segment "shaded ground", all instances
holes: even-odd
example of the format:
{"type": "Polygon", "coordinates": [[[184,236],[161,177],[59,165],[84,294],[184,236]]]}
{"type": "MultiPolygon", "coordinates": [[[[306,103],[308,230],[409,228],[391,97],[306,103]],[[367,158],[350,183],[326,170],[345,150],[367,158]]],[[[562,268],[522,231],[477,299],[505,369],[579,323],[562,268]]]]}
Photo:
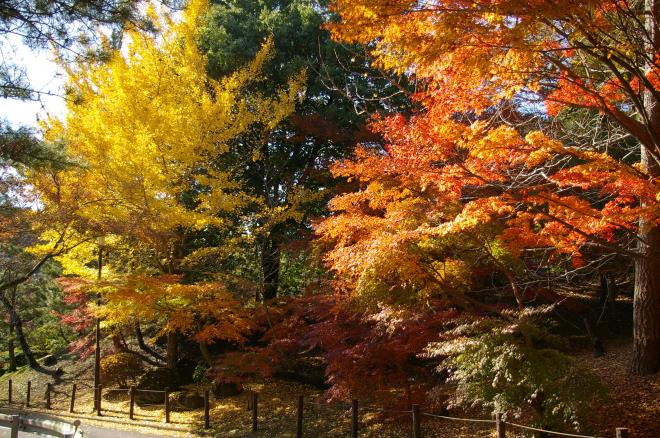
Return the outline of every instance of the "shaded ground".
{"type": "MultiPolygon", "coordinates": [[[[306,437],[348,437],[350,432],[350,411],[347,405],[321,403],[322,392],[309,386],[278,380],[251,382],[246,388],[260,393],[259,412],[259,432],[251,433],[251,414],[247,407],[248,392],[235,396],[212,400],[211,430],[203,430],[203,410],[171,413],[171,424],[165,425],[162,405],[135,407],[135,421],[128,420],[129,398],[123,391],[103,395],[103,418],[97,418],[92,407],[91,374],[91,361],[79,361],[70,358],[57,364],[67,371],[61,382],[54,385],[51,414],[55,414],[68,421],[80,418],[84,431],[91,426],[103,429],[89,429],[91,437],[123,437],[117,433],[103,431],[112,429],[130,430],[152,436],[187,436],[206,435],[224,437],[277,437],[286,438],[295,436],[296,413],[295,404],[298,394],[303,394],[306,400],[304,430],[306,437]],[[74,380],[78,385],[75,415],[68,414],[72,384],[74,380]]],[[[598,436],[613,437],[615,427],[629,427],[634,438],[659,438],[660,432],[660,376],[635,377],[629,375],[630,339],[620,339],[605,342],[606,355],[595,359],[589,351],[577,355],[576,359],[599,375],[610,392],[610,401],[594,414],[593,430],[598,436]]],[[[409,414],[388,413],[382,416],[375,407],[364,404],[361,409],[360,437],[389,438],[411,436],[411,420],[409,414]]],[[[468,424],[423,417],[424,437],[439,436],[458,438],[482,438],[494,436],[494,430],[490,425],[468,424]]],[[[11,375],[14,387],[14,408],[24,405],[27,379],[32,381],[32,406],[41,411],[45,408],[44,394],[48,377],[23,369],[11,375]]],[[[7,382],[9,375],[0,377],[0,405],[7,405],[7,382]]],[[[520,436],[510,429],[506,437],[520,436]]],[[[124,435],[128,438],[140,435],[124,435]]]]}
{"type": "Polygon", "coordinates": [[[636,438],[660,438],[660,374],[648,376],[632,376],[629,372],[632,349],[631,340],[626,338],[620,338],[609,341],[604,341],[606,355],[595,359],[591,353],[585,353],[576,357],[580,362],[595,372],[609,391],[610,402],[603,406],[601,412],[596,412],[594,416],[595,429],[604,436],[613,436],[616,427],[626,427],[630,429],[630,436],[636,438]]]}

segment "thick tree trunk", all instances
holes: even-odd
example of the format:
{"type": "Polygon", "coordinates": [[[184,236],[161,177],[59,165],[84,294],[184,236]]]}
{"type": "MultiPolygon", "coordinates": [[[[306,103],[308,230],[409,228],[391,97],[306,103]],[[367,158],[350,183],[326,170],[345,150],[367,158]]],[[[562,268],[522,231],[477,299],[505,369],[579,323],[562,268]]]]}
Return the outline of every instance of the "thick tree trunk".
{"type": "Polygon", "coordinates": [[[166,363],[167,368],[175,371],[178,359],[178,337],[176,332],[168,332],[167,335],[166,363]]]}
{"type": "MultiPolygon", "coordinates": [[[[8,352],[9,364],[9,371],[16,371],[17,365],[15,353],[14,336],[14,323],[13,315],[14,314],[10,315],[9,328],[8,352]]],[[[11,296],[11,304],[13,308],[15,306],[16,292],[16,288],[13,288],[11,296]]]]}
{"type": "MultiPolygon", "coordinates": [[[[651,221],[641,220],[639,232],[641,240],[638,245],[638,249],[642,256],[635,260],[635,284],[633,308],[633,348],[632,373],[641,375],[655,373],[660,371],[660,228],[651,221]]],[[[660,177],[660,169],[648,152],[643,147],[642,152],[642,162],[655,178],[660,177]]]]}
{"type": "MultiPolygon", "coordinates": [[[[640,240],[638,247],[641,256],[636,259],[635,266],[635,285],[633,309],[633,333],[634,337],[633,348],[632,373],[637,374],[648,374],[660,371],[660,228],[653,221],[642,218],[639,225],[640,240]]],[[[660,0],[646,0],[647,26],[651,39],[649,46],[649,53],[654,54],[660,49],[660,33],[658,29],[658,21],[660,17],[660,0]]],[[[660,125],[660,106],[650,91],[646,90],[644,97],[645,106],[649,120],[649,128],[656,131],[660,125]]],[[[656,179],[660,178],[660,167],[647,147],[641,146],[641,163],[651,178],[656,179]]]]}
{"type": "Polygon", "coordinates": [[[206,343],[200,341],[199,345],[200,351],[202,356],[209,366],[213,364],[213,359],[211,354],[206,343]]]}
{"type": "Polygon", "coordinates": [[[262,246],[261,261],[263,276],[263,300],[266,301],[276,297],[279,283],[280,259],[281,254],[279,245],[274,239],[266,239],[262,246]]]}
{"type": "Polygon", "coordinates": [[[13,321],[10,322],[9,331],[8,350],[9,368],[9,372],[16,371],[17,367],[15,352],[14,339],[14,330],[13,321]]]}
{"type": "Polygon", "coordinates": [[[644,257],[637,259],[635,266],[635,287],[633,309],[633,330],[634,336],[632,370],[633,374],[650,374],[660,371],[660,255],[656,252],[660,246],[660,227],[648,224],[641,224],[641,237],[646,241],[639,246],[644,253],[644,257]]]}

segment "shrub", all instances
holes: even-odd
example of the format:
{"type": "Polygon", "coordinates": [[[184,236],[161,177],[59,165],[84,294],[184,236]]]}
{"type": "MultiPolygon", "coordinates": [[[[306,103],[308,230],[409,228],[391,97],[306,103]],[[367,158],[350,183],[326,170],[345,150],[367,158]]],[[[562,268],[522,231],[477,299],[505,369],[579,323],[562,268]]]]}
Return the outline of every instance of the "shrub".
{"type": "MultiPolygon", "coordinates": [[[[561,338],[551,334],[535,323],[529,315],[508,315],[514,317],[500,320],[487,319],[475,324],[470,324],[463,334],[473,336],[460,336],[448,342],[437,344],[431,347],[436,356],[446,356],[441,368],[449,371],[449,382],[455,385],[454,395],[450,399],[450,405],[468,408],[478,406],[488,413],[501,412],[514,417],[531,416],[532,425],[559,431],[583,431],[586,425],[586,417],[592,405],[602,396],[604,389],[594,375],[579,366],[574,359],[561,351],[563,343],[561,338]]],[[[454,330],[460,333],[465,327],[454,330]]]]}
{"type": "Polygon", "coordinates": [[[179,387],[179,379],[176,371],[165,368],[155,368],[146,371],[144,374],[139,377],[136,385],[138,389],[153,390],[163,390],[168,387],[171,391],[179,387]]]}
{"type": "Polygon", "coordinates": [[[207,372],[209,369],[209,367],[205,361],[201,361],[197,363],[197,364],[193,372],[192,377],[192,381],[195,383],[202,383],[206,384],[210,382],[210,380],[207,376],[207,372]]]}
{"type": "MultiPolygon", "coordinates": [[[[139,377],[136,385],[137,389],[156,391],[162,391],[166,388],[173,391],[179,388],[179,379],[176,371],[166,368],[154,368],[148,370],[139,377]]],[[[147,392],[137,391],[135,400],[139,404],[158,404],[163,403],[163,393],[159,392],[147,392]]]]}
{"type": "Polygon", "coordinates": [[[101,369],[102,381],[107,385],[117,384],[122,387],[129,387],[129,382],[135,382],[138,376],[141,372],[143,368],[143,364],[139,357],[134,354],[121,352],[104,357],[101,361],[101,369]]]}

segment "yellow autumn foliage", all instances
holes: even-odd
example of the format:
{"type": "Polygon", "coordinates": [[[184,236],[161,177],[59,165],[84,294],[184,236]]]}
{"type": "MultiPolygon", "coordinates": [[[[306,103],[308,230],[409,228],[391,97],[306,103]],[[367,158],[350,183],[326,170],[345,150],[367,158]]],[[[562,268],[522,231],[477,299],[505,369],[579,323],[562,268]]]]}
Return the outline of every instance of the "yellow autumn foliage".
{"type": "Polygon", "coordinates": [[[246,86],[259,75],[262,66],[272,52],[272,41],[267,41],[254,60],[242,69],[221,80],[211,80],[206,73],[206,58],[197,47],[198,24],[208,6],[205,0],[192,0],[178,22],[151,6],[149,14],[162,33],[155,35],[139,30],[129,30],[124,50],[115,50],[107,62],[85,62],[65,67],[68,74],[68,111],[65,119],[50,118],[42,124],[44,137],[48,142],[65,142],[69,154],[80,164],[62,172],[34,174],[32,180],[45,209],[67,211],[65,221],[75,216],[81,227],[99,234],[112,234],[134,238],[148,246],[159,246],[178,229],[200,228],[210,224],[223,225],[216,215],[235,211],[249,200],[232,174],[214,169],[213,165],[227,150],[227,142],[256,125],[269,131],[294,110],[297,101],[303,93],[303,72],[292,77],[287,87],[269,98],[246,92],[246,86]],[[190,197],[184,205],[183,196],[190,197]]]}

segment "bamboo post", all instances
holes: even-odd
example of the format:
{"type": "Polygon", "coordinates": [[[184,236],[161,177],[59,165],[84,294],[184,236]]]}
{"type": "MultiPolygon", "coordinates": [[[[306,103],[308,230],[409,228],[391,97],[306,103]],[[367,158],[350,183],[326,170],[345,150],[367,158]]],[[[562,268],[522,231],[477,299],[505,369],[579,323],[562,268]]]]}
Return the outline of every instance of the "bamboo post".
{"type": "Polygon", "coordinates": [[[9,379],[8,382],[8,403],[11,404],[12,402],[12,390],[13,388],[12,379],[9,379]]]}
{"type": "Polygon", "coordinates": [[[77,386],[75,382],[72,386],[71,398],[70,405],[70,413],[74,413],[76,390],[77,386]]]}
{"type": "Polygon", "coordinates": [[[296,438],[302,438],[303,434],[303,415],[304,403],[303,396],[299,394],[297,401],[297,421],[296,438]]]}
{"type": "Polygon", "coordinates": [[[413,438],[421,438],[421,421],[420,408],[418,404],[412,404],[412,411],[413,433],[413,438]]]}
{"type": "Polygon", "coordinates": [[[626,428],[616,428],[616,438],[629,438],[629,430],[626,428]]]}
{"type": "Polygon", "coordinates": [[[27,383],[26,400],[26,407],[29,408],[30,406],[31,387],[31,382],[29,379],[27,383]]]}
{"type": "Polygon", "coordinates": [[[359,410],[358,404],[358,400],[354,399],[352,400],[351,411],[351,437],[353,438],[357,438],[358,436],[358,408],[359,410]]]}
{"type": "Polygon", "coordinates": [[[46,409],[50,410],[51,408],[51,383],[47,383],[46,394],[46,409]]]}
{"type": "Polygon", "coordinates": [[[503,420],[503,414],[501,413],[496,413],[495,416],[496,426],[497,438],[506,438],[506,430],[505,423],[503,420]]]}
{"type": "Polygon", "coordinates": [[[258,395],[255,391],[252,394],[252,401],[251,405],[252,409],[252,431],[256,433],[258,426],[258,417],[257,419],[258,413],[258,395]]]}
{"type": "Polygon", "coordinates": [[[135,395],[135,387],[131,386],[129,390],[130,401],[129,410],[129,419],[132,420],[134,419],[134,415],[135,395]]]}
{"type": "Polygon", "coordinates": [[[204,393],[204,416],[205,424],[204,426],[207,430],[210,426],[210,417],[209,413],[210,409],[209,402],[209,391],[207,388],[204,393]]]}
{"type": "Polygon", "coordinates": [[[170,402],[169,398],[170,394],[169,388],[166,387],[165,390],[165,407],[164,405],[165,411],[165,421],[166,423],[170,423],[170,402]]]}
{"type": "Polygon", "coordinates": [[[101,416],[102,414],[102,386],[100,383],[97,388],[97,402],[96,400],[97,408],[97,416],[101,416]]]}
{"type": "Polygon", "coordinates": [[[11,425],[10,438],[18,438],[19,431],[20,425],[20,416],[18,415],[12,415],[11,418],[11,425]]]}

